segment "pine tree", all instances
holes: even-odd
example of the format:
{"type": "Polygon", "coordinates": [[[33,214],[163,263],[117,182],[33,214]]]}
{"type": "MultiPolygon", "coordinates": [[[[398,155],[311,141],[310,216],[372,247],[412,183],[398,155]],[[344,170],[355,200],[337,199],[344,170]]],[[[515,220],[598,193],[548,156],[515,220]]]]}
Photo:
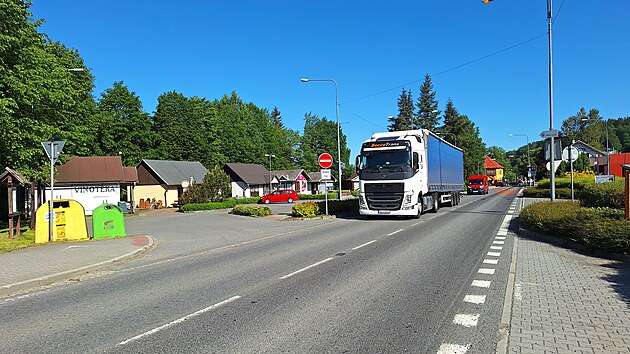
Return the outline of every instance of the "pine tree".
{"type": "Polygon", "coordinates": [[[426,73],[425,79],[420,89],[420,95],[418,98],[416,105],[417,111],[412,126],[413,129],[419,129],[424,128],[433,131],[437,126],[439,122],[439,114],[441,113],[438,109],[438,102],[435,97],[436,96],[430,76],[426,73]]]}
{"type": "Polygon", "coordinates": [[[286,128],[285,127],[282,121],[282,117],[280,112],[277,106],[274,106],[274,107],[271,113],[271,118],[273,125],[282,130],[286,128]]]}
{"type": "Polygon", "coordinates": [[[413,113],[414,108],[413,103],[412,93],[410,90],[408,91],[403,88],[401,94],[398,99],[398,114],[396,117],[392,117],[388,118],[390,124],[388,127],[389,131],[395,131],[408,130],[412,129],[413,113]]]}

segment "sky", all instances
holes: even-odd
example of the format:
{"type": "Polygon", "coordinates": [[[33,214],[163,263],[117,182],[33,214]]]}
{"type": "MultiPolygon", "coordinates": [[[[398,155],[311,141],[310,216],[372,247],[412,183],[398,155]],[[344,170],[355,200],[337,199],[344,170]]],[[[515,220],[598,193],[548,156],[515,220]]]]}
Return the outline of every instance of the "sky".
{"type": "MultiPolygon", "coordinates": [[[[338,84],[339,119],[353,156],[358,154],[362,142],[376,132],[387,131],[388,117],[397,115],[397,100],[403,88],[411,90],[415,102],[426,73],[431,76],[440,110],[444,111],[448,99],[479,128],[481,137],[487,146],[498,146],[508,151],[541,139],[539,133],[550,129],[547,17],[545,0],[498,0],[486,5],[479,0],[317,1],[248,1],[84,0],[34,0],[30,10],[36,19],[46,20],[39,31],[71,48],[76,48],[95,78],[95,98],[119,80],[139,96],[147,113],[154,113],[159,95],[172,91],[213,100],[235,92],[242,100],[270,110],[278,106],[286,127],[303,132],[304,114],[309,112],[336,122],[334,83],[327,81],[302,83],[299,78],[334,79],[338,84]]],[[[630,32],[629,28],[630,0],[554,0],[553,5],[553,128],[560,129],[563,121],[581,109],[598,109],[605,120],[630,116],[630,32]]]]}

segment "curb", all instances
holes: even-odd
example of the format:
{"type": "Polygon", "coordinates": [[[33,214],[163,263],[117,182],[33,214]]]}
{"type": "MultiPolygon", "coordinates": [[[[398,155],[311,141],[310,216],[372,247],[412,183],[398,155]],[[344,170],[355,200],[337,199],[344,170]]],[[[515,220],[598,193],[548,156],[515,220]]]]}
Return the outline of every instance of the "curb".
{"type": "Polygon", "coordinates": [[[77,268],[37,278],[27,280],[12,284],[5,285],[0,287],[0,297],[4,297],[19,291],[27,290],[34,287],[48,285],[55,282],[68,279],[68,277],[114,263],[121,260],[132,257],[153,247],[155,239],[149,235],[143,235],[148,239],[149,243],[144,246],[126,254],[104,261],[90,265],[77,268]]]}

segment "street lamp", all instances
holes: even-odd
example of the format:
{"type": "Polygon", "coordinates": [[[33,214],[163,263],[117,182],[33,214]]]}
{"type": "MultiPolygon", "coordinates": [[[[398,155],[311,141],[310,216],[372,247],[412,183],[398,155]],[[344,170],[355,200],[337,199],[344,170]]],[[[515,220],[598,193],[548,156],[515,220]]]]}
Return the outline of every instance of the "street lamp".
{"type": "Polygon", "coordinates": [[[337,132],[337,144],[338,174],[338,178],[339,193],[338,195],[340,201],[341,199],[342,191],[341,180],[342,176],[341,171],[341,163],[340,140],[340,131],[339,114],[338,91],[338,86],[337,82],[333,79],[327,78],[315,79],[305,78],[301,78],[300,81],[306,83],[312,81],[325,81],[334,83],[335,87],[335,106],[336,110],[337,132]]]}
{"type": "Polygon", "coordinates": [[[530,150],[530,146],[528,136],[525,134],[514,134],[510,133],[509,136],[525,136],[527,141],[527,145],[528,161],[528,169],[527,173],[528,181],[528,185],[532,185],[530,183],[530,178],[533,176],[530,176],[531,172],[530,173],[531,169],[530,150]]]}
{"type": "Polygon", "coordinates": [[[269,184],[270,190],[269,188],[269,193],[273,192],[272,191],[272,170],[271,159],[277,157],[273,154],[265,154],[265,157],[269,157],[269,177],[270,179],[269,184]]]}

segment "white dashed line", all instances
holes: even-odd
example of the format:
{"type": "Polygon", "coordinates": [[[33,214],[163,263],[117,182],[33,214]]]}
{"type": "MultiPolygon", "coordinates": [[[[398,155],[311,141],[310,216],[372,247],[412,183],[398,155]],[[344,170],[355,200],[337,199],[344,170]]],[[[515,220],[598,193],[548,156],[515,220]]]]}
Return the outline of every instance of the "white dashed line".
{"type": "Polygon", "coordinates": [[[485,303],[486,295],[466,295],[464,298],[464,302],[476,304],[481,304],[485,303]]]}
{"type": "Polygon", "coordinates": [[[443,343],[440,347],[437,353],[438,354],[465,354],[470,346],[470,345],[465,346],[463,345],[454,344],[448,343],[443,343]]]}
{"type": "Polygon", "coordinates": [[[491,281],[481,280],[473,280],[471,286],[485,288],[489,288],[491,284],[491,281]]]}
{"type": "Polygon", "coordinates": [[[501,246],[490,246],[490,249],[497,250],[502,250],[503,247],[501,246]]]}
{"type": "Polygon", "coordinates": [[[307,270],[313,267],[320,265],[333,259],[334,258],[330,257],[321,261],[308,266],[296,271],[286,275],[279,278],[281,280],[285,279],[302,272],[307,270]]]}
{"type": "Polygon", "coordinates": [[[499,252],[487,252],[487,256],[498,257],[500,257],[501,253],[499,252]]]}
{"type": "Polygon", "coordinates": [[[481,268],[478,271],[478,273],[483,274],[489,274],[493,275],[495,271],[495,269],[481,268]]]}
{"type": "Polygon", "coordinates": [[[400,229],[391,233],[387,234],[387,236],[390,236],[400,232],[404,230],[405,229],[400,229]]]}
{"type": "Polygon", "coordinates": [[[497,235],[507,235],[510,223],[513,217],[513,215],[506,215],[498,232],[497,235]]]}
{"type": "Polygon", "coordinates": [[[504,236],[497,236],[496,235],[495,240],[504,240],[507,238],[504,236]]]}
{"type": "Polygon", "coordinates": [[[197,316],[204,313],[217,308],[228,303],[236,300],[242,297],[238,296],[235,296],[228,299],[200,310],[176,320],[156,328],[147,332],[141,334],[119,343],[118,346],[122,346],[131,342],[150,335],[158,332],[164,329],[168,328],[197,316]]]}
{"type": "Polygon", "coordinates": [[[357,246],[353,248],[352,249],[352,250],[356,250],[368,245],[376,242],[376,240],[371,240],[373,241],[370,241],[361,245],[357,246]]]}
{"type": "Polygon", "coordinates": [[[493,244],[502,245],[506,242],[504,241],[493,241],[493,244]]]}
{"type": "Polygon", "coordinates": [[[483,262],[485,264],[491,264],[495,265],[498,264],[498,260],[496,259],[484,259],[483,262]]]}
{"type": "Polygon", "coordinates": [[[453,323],[456,324],[461,325],[465,327],[473,327],[477,326],[478,320],[480,316],[479,314],[456,314],[453,320],[453,323]]]}

